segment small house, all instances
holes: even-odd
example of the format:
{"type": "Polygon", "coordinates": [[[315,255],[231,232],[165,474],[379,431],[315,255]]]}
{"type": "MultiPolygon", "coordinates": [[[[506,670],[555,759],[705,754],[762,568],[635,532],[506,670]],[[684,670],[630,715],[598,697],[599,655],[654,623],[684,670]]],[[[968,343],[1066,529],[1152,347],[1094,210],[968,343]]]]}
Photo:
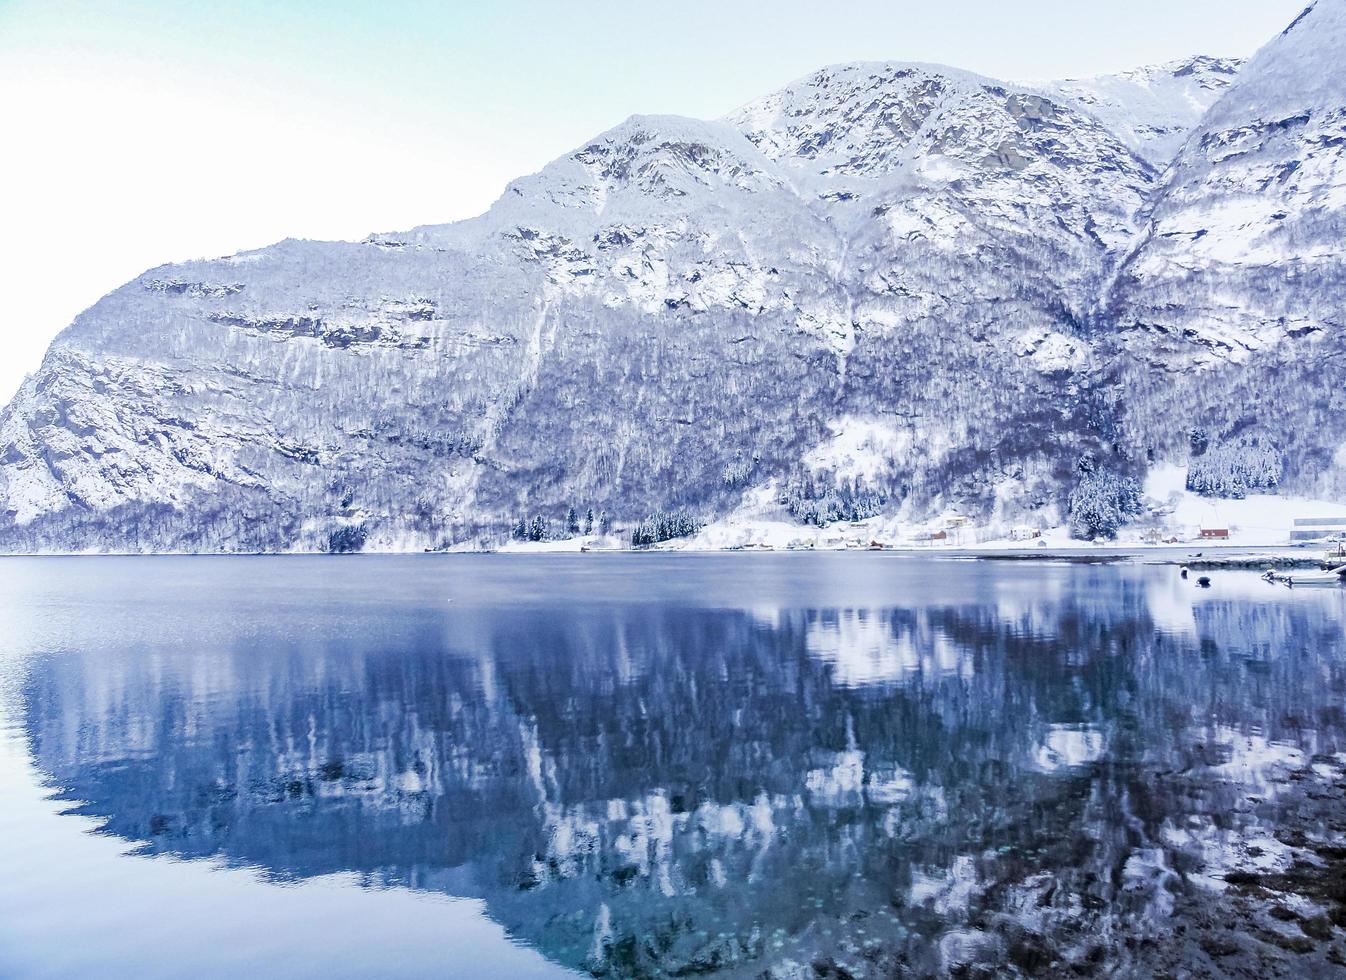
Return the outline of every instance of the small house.
{"type": "Polygon", "coordinates": [[[1201,528],[1200,533],[1201,540],[1216,540],[1229,539],[1230,535],[1229,529],[1225,528],[1201,528]]]}
{"type": "Polygon", "coordinates": [[[948,538],[948,533],[944,530],[940,530],[931,534],[929,540],[933,543],[945,542],[948,538]]]}

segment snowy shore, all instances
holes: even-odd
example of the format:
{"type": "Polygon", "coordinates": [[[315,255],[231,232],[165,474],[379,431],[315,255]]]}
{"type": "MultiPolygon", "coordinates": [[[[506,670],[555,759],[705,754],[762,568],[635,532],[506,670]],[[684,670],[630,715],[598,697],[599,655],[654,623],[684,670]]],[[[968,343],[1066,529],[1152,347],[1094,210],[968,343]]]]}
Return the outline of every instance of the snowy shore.
{"type": "MultiPolygon", "coordinates": [[[[1147,515],[1121,529],[1114,540],[1089,542],[1072,539],[1068,526],[1054,514],[1047,514],[1039,526],[975,523],[952,509],[930,520],[910,521],[897,514],[819,527],[799,523],[783,510],[767,487],[749,495],[735,512],[702,528],[697,534],[657,544],[652,550],[689,552],[822,551],[873,550],[934,555],[1060,558],[1152,556],[1160,560],[1195,554],[1278,554],[1319,558],[1325,546],[1290,547],[1290,533],[1295,520],[1305,518],[1346,518],[1346,504],[1256,493],[1238,500],[1203,497],[1185,490],[1185,467],[1163,466],[1152,471],[1144,486],[1147,515]],[[1219,538],[1202,537],[1211,532],[1228,534],[1219,538]]],[[[561,552],[631,550],[626,536],[583,536],[543,542],[511,542],[499,550],[509,552],[561,552]]]]}

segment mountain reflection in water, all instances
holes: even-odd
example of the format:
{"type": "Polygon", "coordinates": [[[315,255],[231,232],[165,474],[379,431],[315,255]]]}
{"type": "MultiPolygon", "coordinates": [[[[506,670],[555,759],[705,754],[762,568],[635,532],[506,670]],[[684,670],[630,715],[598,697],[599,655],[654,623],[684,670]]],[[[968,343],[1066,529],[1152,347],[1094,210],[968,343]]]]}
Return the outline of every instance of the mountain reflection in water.
{"type": "Polygon", "coordinates": [[[448,559],[243,563],[134,565],[136,583],[82,583],[79,602],[44,606],[49,622],[24,675],[22,725],[35,761],[57,793],[143,854],[218,859],[288,881],[347,871],[366,883],[478,898],[511,936],[564,966],[610,976],[848,972],[855,976],[937,972],[967,961],[1031,968],[1033,956],[1088,956],[1091,936],[1158,933],[1180,888],[1212,885],[1229,840],[1265,832],[1245,801],[1273,797],[1291,769],[1345,749],[1343,595],[1292,593],[1231,572],[1200,594],[1168,567],[978,564],[850,557],[448,559]]]}

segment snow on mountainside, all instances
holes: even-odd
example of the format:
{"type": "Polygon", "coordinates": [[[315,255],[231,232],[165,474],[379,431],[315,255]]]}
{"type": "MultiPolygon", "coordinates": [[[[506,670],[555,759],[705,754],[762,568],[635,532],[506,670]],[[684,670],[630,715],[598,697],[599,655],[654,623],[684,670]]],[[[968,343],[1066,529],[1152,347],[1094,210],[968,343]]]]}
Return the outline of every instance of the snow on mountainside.
{"type": "Polygon", "coordinates": [[[500,201],[480,218],[445,226],[427,226],[396,238],[417,249],[449,248],[488,255],[501,264],[534,267],[541,273],[545,300],[594,299],[609,308],[629,308],[651,315],[672,310],[703,312],[713,310],[796,311],[796,301],[769,283],[768,269],[755,256],[771,255],[774,266],[808,272],[829,261],[841,245],[821,214],[813,213],[788,179],[739,132],[723,124],[666,116],[635,116],[532,176],[511,182],[500,201]]]}
{"type": "Polygon", "coordinates": [[[77,317],[0,418],[0,548],[181,550],[414,548],[499,543],[521,516],[560,522],[571,506],[628,526],[653,513],[687,510],[707,519],[805,487],[850,509],[921,519],[949,510],[1019,522],[1062,511],[1085,452],[1119,473],[1139,473],[1176,430],[1130,396],[1149,387],[1157,335],[1126,321],[1133,339],[1115,343],[1109,311],[1126,311],[1152,263],[1144,239],[1191,184],[1193,142],[1160,186],[1165,147],[1227,83],[1235,63],[1201,59],[1109,78],[1028,88],[926,64],[870,63],[828,67],[714,122],[637,115],[510,187],[478,219],[341,243],[289,241],[243,255],[153,269],[77,317]],[[863,470],[846,470],[834,446],[869,445],[863,470]],[[1147,416],[1163,437],[1155,440],[1138,426],[1147,416]]]}
{"type": "Polygon", "coordinates": [[[1333,287],[1341,281],[1346,257],[1346,76],[1338,64],[1346,49],[1346,0],[1321,0],[1257,55],[1184,146],[1160,192],[1140,247],[1128,260],[1118,288],[1121,328],[1162,336],[1157,353],[1177,367],[1188,361],[1242,360],[1281,341],[1341,326],[1341,305],[1333,287]]]}
{"type": "Polygon", "coordinates": [[[1042,88],[1094,115],[1135,152],[1158,170],[1164,169],[1173,159],[1193,128],[1236,78],[1244,63],[1239,59],[1199,57],[1158,66],[1141,68],[1116,74],[1048,83],[1042,88]]]}

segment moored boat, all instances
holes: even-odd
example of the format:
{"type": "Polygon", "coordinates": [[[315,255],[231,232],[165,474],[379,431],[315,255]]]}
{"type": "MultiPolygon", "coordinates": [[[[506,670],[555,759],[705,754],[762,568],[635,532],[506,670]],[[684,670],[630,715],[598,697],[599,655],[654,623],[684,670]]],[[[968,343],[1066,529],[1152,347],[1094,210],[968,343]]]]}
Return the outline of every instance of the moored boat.
{"type": "Polygon", "coordinates": [[[1346,565],[1342,565],[1327,572],[1313,573],[1299,573],[1288,575],[1284,579],[1290,586],[1316,586],[1320,585],[1329,586],[1341,585],[1346,579],[1346,565]]]}

